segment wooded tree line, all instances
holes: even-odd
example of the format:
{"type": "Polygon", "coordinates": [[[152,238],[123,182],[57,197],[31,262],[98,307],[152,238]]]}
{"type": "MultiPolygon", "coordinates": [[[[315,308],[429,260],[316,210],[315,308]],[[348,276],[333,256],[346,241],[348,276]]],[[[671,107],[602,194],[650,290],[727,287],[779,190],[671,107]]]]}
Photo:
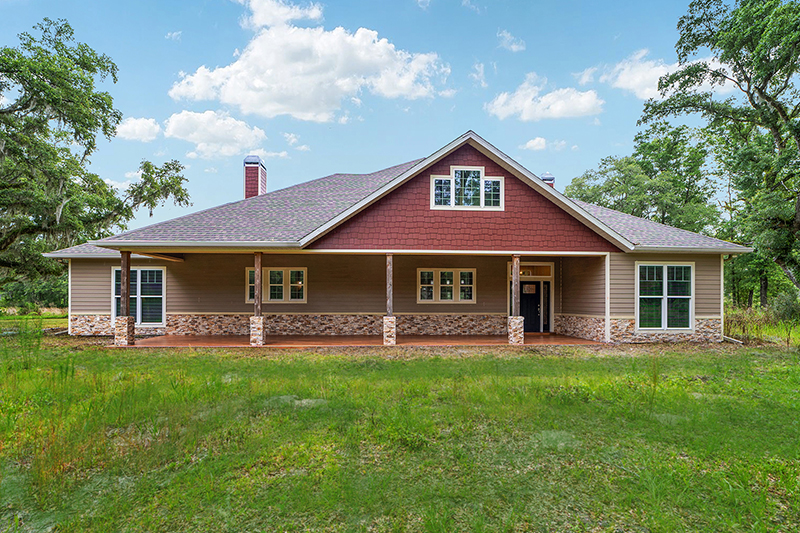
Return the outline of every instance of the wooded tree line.
{"type": "Polygon", "coordinates": [[[647,100],[639,124],[645,129],[636,138],[631,156],[604,158],[596,170],[590,170],[572,181],[565,191],[568,196],[685,229],[754,247],[754,253],[728,259],[725,271],[728,300],[738,306],[767,305],[778,295],[789,294],[795,298],[800,286],[800,86],[800,4],[795,1],[767,0],[741,0],[729,5],[720,0],[694,0],[678,23],[679,38],[676,45],[679,69],[659,79],[660,98],[647,100]],[[704,126],[692,129],[679,123],[684,117],[698,117],[704,126]]]}

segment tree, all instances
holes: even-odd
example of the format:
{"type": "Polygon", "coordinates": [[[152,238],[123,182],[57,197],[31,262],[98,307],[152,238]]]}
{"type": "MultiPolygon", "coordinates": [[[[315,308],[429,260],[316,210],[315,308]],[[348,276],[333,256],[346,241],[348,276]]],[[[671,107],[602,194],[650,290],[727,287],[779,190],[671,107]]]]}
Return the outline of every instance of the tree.
{"type": "Polygon", "coordinates": [[[115,230],[123,228],[140,206],[152,210],[171,198],[176,205],[189,206],[189,196],[183,185],[182,166],[178,161],[170,161],[159,167],[143,160],[140,166],[141,178],[120,197],[110,185],[88,170],[91,155],[96,151],[98,136],[113,137],[122,114],[114,108],[110,94],[97,88],[97,83],[109,78],[117,82],[117,67],[107,55],[99,54],[83,43],[75,43],[72,27],[64,20],[45,20],[34,27],[39,36],[21,33],[19,47],[0,47],[0,203],[0,269],[4,272],[0,283],[24,275],[58,272],[58,263],[41,257],[41,252],[109,235],[115,230]]]}
{"type": "Polygon", "coordinates": [[[786,337],[786,342],[787,348],[791,343],[791,339],[792,331],[796,326],[800,320],[800,303],[798,300],[797,293],[784,293],[777,296],[770,306],[773,314],[784,330],[786,337]]]}
{"type": "Polygon", "coordinates": [[[800,150],[800,92],[797,85],[800,66],[800,3],[793,1],[769,0],[741,0],[729,7],[720,0],[694,0],[678,23],[679,37],[676,48],[680,69],[659,79],[660,99],[647,101],[641,122],[646,123],[672,116],[699,115],[706,119],[720,167],[730,178],[730,186],[734,192],[730,207],[757,249],[778,264],[796,287],[800,288],[800,150]],[[724,99],[713,92],[723,86],[735,94],[724,99]]]}
{"type": "Polygon", "coordinates": [[[719,219],[718,209],[711,203],[715,188],[711,173],[705,168],[708,150],[696,141],[687,127],[671,127],[665,123],[658,123],[636,136],[634,153],[626,158],[609,157],[602,160],[598,170],[590,170],[572,181],[565,191],[567,196],[691,231],[712,233],[719,219]]]}

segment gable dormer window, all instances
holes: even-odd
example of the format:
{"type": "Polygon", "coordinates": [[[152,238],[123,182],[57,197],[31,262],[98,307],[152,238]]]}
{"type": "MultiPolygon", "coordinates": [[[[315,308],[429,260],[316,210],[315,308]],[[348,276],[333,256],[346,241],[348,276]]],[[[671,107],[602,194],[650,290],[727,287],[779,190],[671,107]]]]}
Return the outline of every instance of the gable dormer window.
{"type": "Polygon", "coordinates": [[[431,175],[431,209],[440,209],[473,210],[473,209],[504,210],[504,178],[485,176],[484,167],[468,167],[452,166],[450,176],[431,175]]]}

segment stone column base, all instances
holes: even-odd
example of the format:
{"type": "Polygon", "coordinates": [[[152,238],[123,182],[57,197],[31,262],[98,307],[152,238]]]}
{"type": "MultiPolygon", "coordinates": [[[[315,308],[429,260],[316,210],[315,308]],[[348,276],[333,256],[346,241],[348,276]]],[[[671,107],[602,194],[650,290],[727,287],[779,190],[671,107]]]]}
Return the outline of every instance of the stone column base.
{"type": "Polygon", "coordinates": [[[397,317],[393,316],[383,316],[383,344],[389,346],[396,345],[396,337],[397,327],[396,325],[397,317]]]}
{"type": "Polygon", "coordinates": [[[524,345],[524,317],[520,316],[508,316],[508,342],[512,345],[524,345]]]}
{"type": "Polygon", "coordinates": [[[131,346],[135,344],[135,318],[130,316],[119,316],[115,318],[114,331],[114,342],[115,346],[131,346]]]}
{"type": "Polygon", "coordinates": [[[265,316],[251,316],[249,320],[250,322],[250,345],[254,347],[265,346],[265,316]]]}

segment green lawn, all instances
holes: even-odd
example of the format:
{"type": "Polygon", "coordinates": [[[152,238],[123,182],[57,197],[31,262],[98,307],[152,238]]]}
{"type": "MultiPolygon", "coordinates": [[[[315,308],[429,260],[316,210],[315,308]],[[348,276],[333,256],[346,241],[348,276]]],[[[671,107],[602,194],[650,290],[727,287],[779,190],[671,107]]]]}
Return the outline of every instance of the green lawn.
{"type": "Polygon", "coordinates": [[[0,531],[131,531],[800,531],[800,357],[796,351],[761,347],[628,347],[517,349],[444,349],[336,351],[117,350],[85,346],[72,339],[54,340],[39,349],[36,337],[25,334],[0,350],[0,531]]]}
{"type": "Polygon", "coordinates": [[[8,315],[4,316],[0,316],[0,331],[11,331],[21,328],[67,328],[68,324],[68,320],[67,316],[43,315],[44,316],[30,315],[19,316],[13,315],[8,315]]]}

